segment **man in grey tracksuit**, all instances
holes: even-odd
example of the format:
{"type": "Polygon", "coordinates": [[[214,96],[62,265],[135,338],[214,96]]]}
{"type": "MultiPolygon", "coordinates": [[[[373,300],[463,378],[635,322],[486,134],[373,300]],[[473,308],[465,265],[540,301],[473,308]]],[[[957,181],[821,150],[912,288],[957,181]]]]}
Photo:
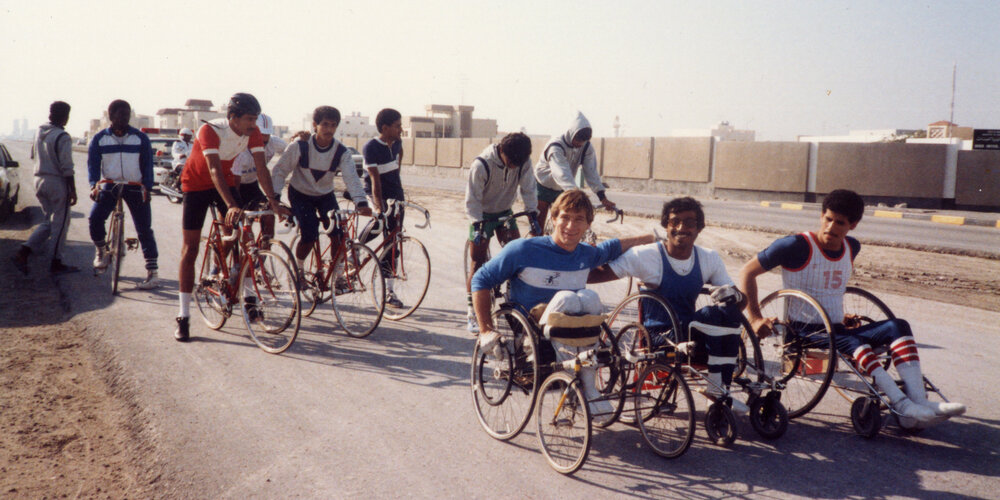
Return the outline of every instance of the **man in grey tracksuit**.
{"type": "Polygon", "coordinates": [[[563,135],[552,138],[546,145],[535,168],[535,177],[537,181],[539,218],[544,222],[549,206],[563,191],[577,188],[575,178],[579,169],[583,168],[583,176],[587,183],[595,193],[604,207],[610,210],[615,208],[615,204],[606,198],[604,185],[598,171],[596,154],[590,142],[592,131],[590,123],[582,113],[578,112],[567,132],[563,135]]]}
{"type": "MultiPolygon", "coordinates": [[[[472,265],[467,281],[468,331],[478,334],[478,325],[472,307],[470,285],[471,276],[487,261],[489,242],[495,232],[499,241],[503,244],[520,237],[516,221],[512,219],[503,222],[499,219],[513,214],[512,205],[519,190],[525,211],[535,211],[537,207],[535,180],[530,161],[531,140],[524,133],[510,133],[497,144],[489,146],[471,163],[466,191],[466,214],[472,221],[469,236],[472,265]]],[[[542,233],[536,218],[532,215],[530,234],[537,237],[542,233]]]]}
{"type": "Polygon", "coordinates": [[[79,271],[78,267],[67,265],[62,262],[62,255],[67,235],[70,219],[70,207],[76,204],[77,198],[72,158],[72,140],[69,133],[64,130],[69,117],[70,105],[60,100],[50,104],[50,123],[40,126],[36,134],[32,151],[32,158],[36,159],[35,182],[36,195],[43,213],[43,221],[35,230],[12,258],[14,264],[23,274],[28,274],[28,259],[29,255],[43,251],[47,241],[51,236],[54,246],[50,270],[54,275],[79,271]]]}

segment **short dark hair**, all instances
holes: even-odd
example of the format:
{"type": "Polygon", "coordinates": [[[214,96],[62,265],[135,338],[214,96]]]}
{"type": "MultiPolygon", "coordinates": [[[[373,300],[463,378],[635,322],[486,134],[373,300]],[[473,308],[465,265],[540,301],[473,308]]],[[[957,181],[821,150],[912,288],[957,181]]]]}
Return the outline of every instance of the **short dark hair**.
{"type": "Polygon", "coordinates": [[[320,106],[315,109],[313,115],[313,123],[318,124],[324,120],[329,120],[333,121],[339,125],[341,119],[341,115],[338,109],[333,106],[320,106]]]}
{"type": "Polygon", "coordinates": [[[531,156],[532,145],[529,137],[523,133],[518,132],[508,134],[502,138],[499,144],[499,149],[508,159],[512,164],[520,166],[531,156]]]}
{"type": "Polygon", "coordinates": [[[63,101],[54,101],[50,106],[49,121],[54,124],[65,124],[68,120],[71,108],[69,104],[63,101]]]}
{"type": "Polygon", "coordinates": [[[391,126],[396,121],[401,119],[401,115],[397,110],[390,108],[385,108],[380,110],[376,117],[376,126],[379,133],[381,133],[384,126],[391,126]]]}
{"type": "Polygon", "coordinates": [[[589,141],[592,137],[592,129],[588,126],[577,131],[573,137],[573,141],[581,141],[585,142],[589,141]]]}
{"type": "Polygon", "coordinates": [[[829,193],[824,199],[822,205],[822,210],[824,214],[827,210],[845,216],[851,224],[857,223],[861,220],[864,213],[864,202],[861,196],[857,193],[853,191],[844,189],[838,189],[829,193]]]}
{"type": "Polygon", "coordinates": [[[705,215],[703,209],[702,204],[692,197],[679,197],[666,202],[663,205],[661,215],[661,226],[666,228],[668,224],[670,213],[678,213],[686,211],[694,211],[697,218],[697,228],[700,230],[705,227],[705,215]]]}
{"type": "Polygon", "coordinates": [[[109,105],[108,110],[109,115],[113,113],[118,109],[123,107],[129,109],[131,112],[131,105],[126,101],[121,99],[117,99],[112,101],[109,105]]]}

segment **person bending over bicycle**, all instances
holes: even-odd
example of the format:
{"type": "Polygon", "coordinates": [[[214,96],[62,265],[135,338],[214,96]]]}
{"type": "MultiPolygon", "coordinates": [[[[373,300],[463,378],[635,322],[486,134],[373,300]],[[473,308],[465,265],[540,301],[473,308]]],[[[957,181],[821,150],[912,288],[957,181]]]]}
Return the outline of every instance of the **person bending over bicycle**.
{"type": "Polygon", "coordinates": [[[94,201],[89,217],[89,227],[91,238],[96,247],[93,265],[95,269],[104,269],[108,266],[110,254],[106,246],[106,221],[117,205],[117,194],[113,191],[114,183],[139,182],[142,186],[123,186],[122,198],[128,206],[146,263],[147,277],[137,287],[141,289],[152,289],[158,285],[158,252],[153,230],[150,199],[150,191],[153,185],[153,159],[151,143],[147,135],[129,125],[131,110],[130,104],[123,100],[114,100],[109,104],[108,115],[111,122],[110,127],[95,134],[88,148],[88,178],[91,188],[90,198],[94,201]],[[100,185],[101,181],[112,181],[100,185]]]}
{"type": "MultiPolygon", "coordinates": [[[[553,234],[547,236],[515,240],[505,246],[500,253],[481,267],[472,277],[473,304],[481,332],[478,341],[483,352],[493,350],[497,357],[504,356],[499,344],[500,336],[493,328],[490,294],[493,288],[507,281],[511,281],[508,302],[521,307],[527,312],[538,304],[548,304],[540,319],[540,324],[545,326],[548,315],[554,312],[569,314],[603,314],[603,305],[595,292],[585,289],[590,269],[604,264],[620,256],[623,250],[652,241],[652,235],[606,240],[594,247],[581,241],[594,219],[594,208],[584,192],[574,188],[561,194],[552,205],[553,234]]],[[[596,370],[591,367],[581,371],[586,396],[590,399],[598,398],[595,382],[596,370]]],[[[560,361],[565,361],[576,355],[557,350],[557,356],[560,361]]],[[[608,408],[599,408],[602,413],[608,408]]]]}
{"type": "MultiPolygon", "coordinates": [[[[662,308],[650,308],[644,322],[652,337],[653,346],[661,345],[667,341],[659,336],[669,330],[669,340],[678,344],[678,349],[688,353],[701,363],[707,353],[708,382],[705,395],[714,400],[728,393],[740,345],[740,316],[744,296],[734,285],[719,254],[709,249],[694,245],[699,233],[705,226],[705,215],[701,204],[692,197],[681,197],[665,202],[662,208],[660,224],[668,233],[665,240],[631,249],[615,260],[591,273],[591,282],[600,282],[630,276],[639,279],[644,289],[653,292],[672,306],[677,314],[680,325],[670,325],[670,317],[654,317],[666,315],[662,308]],[[710,295],[718,304],[695,309],[696,300],[705,284],[717,286],[710,295]],[[688,338],[689,323],[698,322],[691,332],[692,338],[688,338]]],[[[733,409],[740,413],[748,413],[747,405],[733,399],[733,409]]]]}
{"type": "MultiPolygon", "coordinates": [[[[471,164],[465,193],[466,213],[473,222],[469,229],[470,252],[472,267],[467,283],[468,329],[470,333],[480,333],[472,303],[471,277],[487,260],[489,243],[495,232],[498,240],[504,245],[520,236],[516,221],[511,219],[504,223],[497,220],[514,214],[511,207],[519,190],[526,211],[537,211],[537,200],[535,182],[530,160],[531,141],[524,133],[512,133],[507,135],[497,144],[488,146],[471,164]]],[[[540,236],[542,232],[536,216],[531,216],[529,235],[540,236]]]]}
{"type": "Polygon", "coordinates": [[[544,221],[550,206],[562,191],[577,188],[575,177],[579,169],[583,169],[584,178],[605,208],[612,211],[617,205],[606,198],[603,182],[597,169],[597,158],[593,147],[589,142],[592,136],[592,129],[589,122],[582,113],[578,112],[569,129],[565,134],[553,138],[547,143],[537,164],[534,173],[537,182],[539,219],[544,221]]]}
{"type": "Polygon", "coordinates": [[[261,111],[260,104],[254,96],[244,93],[237,93],[232,96],[228,104],[227,117],[207,122],[200,127],[181,177],[183,196],[183,239],[179,269],[179,297],[180,309],[174,337],[179,341],[187,341],[189,337],[189,326],[191,294],[194,288],[195,265],[200,244],[202,227],[210,205],[214,205],[220,214],[225,214],[224,222],[229,229],[240,219],[241,211],[237,187],[238,179],[230,172],[234,158],[244,150],[249,150],[253,157],[258,175],[258,182],[269,203],[271,210],[281,217],[291,215],[287,208],[280,206],[274,190],[270,174],[264,164],[264,144],[262,135],[256,125],[257,118],[261,111]]]}
{"type": "MultiPolygon", "coordinates": [[[[280,193],[289,174],[291,178],[288,188],[288,198],[292,213],[299,223],[300,238],[294,250],[299,269],[304,269],[304,261],[308,256],[319,236],[320,215],[325,217],[330,211],[339,209],[334,190],[335,173],[340,170],[348,190],[360,213],[364,215],[371,215],[351,154],[344,145],[333,137],[341,119],[340,111],[330,106],[318,106],[313,113],[313,134],[301,135],[286,148],[273,169],[274,189],[280,193]]],[[[331,235],[336,249],[343,235],[335,231],[331,235]]],[[[341,276],[338,269],[336,276],[341,276]]]]}
{"type": "Polygon", "coordinates": [[[758,297],[757,276],[781,265],[783,288],[801,290],[818,301],[834,326],[834,343],[838,351],[853,358],[859,371],[873,377],[875,384],[888,398],[897,412],[905,418],[914,420],[917,426],[924,427],[966,412],[965,404],[953,402],[931,402],[927,398],[915,340],[908,322],[899,318],[879,321],[853,328],[844,327],[851,319],[844,316],[843,299],[853,268],[853,261],[862,246],[858,240],[847,235],[859,223],[864,213],[864,203],[861,196],[850,190],[838,189],[829,193],[823,200],[819,231],[787,236],[777,240],[744,265],[739,276],[741,286],[748,298],[746,309],[748,320],[760,338],[774,334],[774,319],[762,317],[758,297]],[[888,346],[895,367],[903,382],[905,394],[881,365],[871,349],[888,346]]]}
{"type": "MultiPolygon", "coordinates": [[[[252,154],[248,151],[243,151],[233,160],[232,174],[240,176],[239,194],[241,205],[244,210],[256,210],[262,203],[266,202],[266,197],[258,184],[258,176],[252,154]]],[[[273,120],[266,114],[261,113],[257,119],[256,125],[262,135],[264,143],[264,163],[265,167],[275,155],[285,150],[287,143],[278,137],[272,137],[274,130],[273,120]]],[[[262,237],[271,238],[274,234],[274,216],[262,216],[261,221],[262,237]]],[[[280,189],[276,189],[274,193],[280,197],[280,189]]]]}
{"type": "MultiPolygon", "coordinates": [[[[401,139],[402,130],[401,115],[396,109],[384,108],[376,115],[376,125],[380,134],[366,143],[362,149],[362,153],[367,174],[365,178],[365,191],[371,196],[375,210],[382,214],[388,209],[386,200],[391,199],[405,201],[400,175],[403,153],[401,139]]],[[[391,241],[396,235],[405,214],[402,206],[397,206],[395,216],[385,217],[384,235],[385,241],[391,241]]],[[[401,309],[404,305],[393,293],[394,279],[386,278],[386,305],[401,309]]],[[[381,262],[382,270],[387,276],[391,276],[391,262],[381,262]]],[[[393,253],[389,251],[385,258],[390,258],[393,253]]]]}

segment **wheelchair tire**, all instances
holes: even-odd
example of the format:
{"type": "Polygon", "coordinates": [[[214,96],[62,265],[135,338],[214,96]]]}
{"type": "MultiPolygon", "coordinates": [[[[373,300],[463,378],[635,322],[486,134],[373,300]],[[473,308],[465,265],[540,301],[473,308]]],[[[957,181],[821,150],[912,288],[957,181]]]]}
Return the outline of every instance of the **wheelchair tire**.
{"type": "MultiPolygon", "coordinates": [[[[870,292],[856,287],[846,287],[843,302],[844,318],[853,317],[856,322],[855,327],[896,318],[887,305],[870,292]]],[[[899,378],[892,366],[891,356],[885,356],[882,367],[898,380],[899,378]]]]}
{"type": "Polygon", "coordinates": [[[591,416],[580,380],[564,371],[558,371],[549,376],[542,385],[538,392],[535,416],[537,427],[537,434],[542,451],[551,467],[562,474],[572,474],[582,466],[589,453],[592,431],[591,416]]]}
{"type": "Polygon", "coordinates": [[[675,458],[684,454],[692,443],[695,432],[695,407],[693,397],[683,376],[676,367],[663,363],[654,363],[646,366],[638,376],[638,380],[643,381],[637,388],[633,395],[632,418],[637,423],[644,440],[657,455],[666,458],[675,458]]]}
{"type": "Polygon", "coordinates": [[[708,438],[712,443],[722,447],[729,447],[734,443],[737,436],[737,420],[731,408],[720,401],[711,404],[706,411],[704,419],[704,424],[708,438]]]}
{"type": "Polygon", "coordinates": [[[765,373],[782,393],[782,401],[788,412],[789,418],[796,418],[806,414],[820,402],[832,380],[838,357],[834,344],[833,327],[826,313],[816,300],[805,293],[797,290],[780,290],[769,295],[761,301],[761,313],[764,318],[775,318],[775,334],[758,340],[765,373]]]}
{"type": "Polygon", "coordinates": [[[619,419],[623,411],[626,395],[622,382],[624,360],[621,355],[617,343],[614,338],[609,327],[605,323],[601,325],[602,333],[599,340],[601,349],[608,349],[610,353],[610,358],[607,363],[601,363],[597,368],[597,374],[596,381],[597,387],[603,398],[607,399],[614,407],[614,412],[610,415],[597,415],[592,420],[593,424],[601,428],[609,427],[619,419]]]}
{"type": "Polygon", "coordinates": [[[539,371],[537,335],[532,324],[515,308],[503,307],[493,313],[493,324],[500,337],[507,359],[499,360],[490,353],[482,353],[477,342],[473,352],[471,379],[473,402],[480,424],[491,437],[500,440],[508,440],[521,432],[530,418],[534,407],[539,371]]]}
{"type": "Polygon", "coordinates": [[[754,430],[762,437],[769,440],[780,438],[786,432],[789,420],[787,411],[780,401],[780,393],[776,391],[770,391],[766,395],[753,398],[749,406],[750,411],[749,420],[754,430]]]}
{"type": "Polygon", "coordinates": [[[857,434],[867,439],[871,439],[877,436],[881,428],[881,424],[880,403],[878,399],[870,396],[862,396],[855,399],[851,406],[850,415],[853,428],[857,434]]]}

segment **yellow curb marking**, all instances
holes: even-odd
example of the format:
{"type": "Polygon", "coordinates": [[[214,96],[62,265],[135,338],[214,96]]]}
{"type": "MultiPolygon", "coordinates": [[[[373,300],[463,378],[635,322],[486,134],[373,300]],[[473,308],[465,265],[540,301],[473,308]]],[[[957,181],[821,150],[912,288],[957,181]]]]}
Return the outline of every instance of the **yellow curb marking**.
{"type": "Polygon", "coordinates": [[[931,221],[940,223],[958,225],[963,225],[966,218],[959,216],[952,216],[936,215],[931,216],[931,221]]]}
{"type": "Polygon", "coordinates": [[[801,204],[787,203],[781,203],[781,208],[784,209],[802,210],[805,207],[801,204]]]}
{"type": "MultiPolygon", "coordinates": [[[[760,205],[764,207],[768,207],[770,206],[770,202],[766,201],[762,201],[761,200],[760,205]]],[[[998,224],[1000,224],[1000,221],[998,221],[998,224]]]]}
{"type": "Polygon", "coordinates": [[[902,218],[904,213],[899,212],[880,210],[875,210],[873,215],[877,217],[898,218],[902,218]]]}

